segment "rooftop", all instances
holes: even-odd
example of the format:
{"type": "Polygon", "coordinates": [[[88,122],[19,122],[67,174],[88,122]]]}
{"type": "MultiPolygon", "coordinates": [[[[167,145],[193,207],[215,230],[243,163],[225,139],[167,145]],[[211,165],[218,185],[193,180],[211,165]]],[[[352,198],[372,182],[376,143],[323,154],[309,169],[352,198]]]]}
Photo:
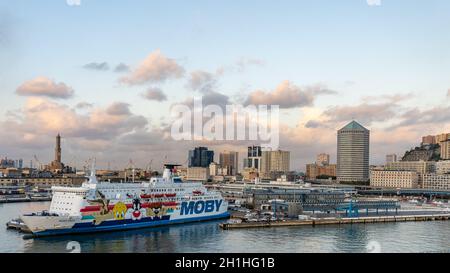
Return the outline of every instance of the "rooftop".
{"type": "Polygon", "coordinates": [[[353,120],[353,121],[349,123],[341,129],[339,130],[359,130],[368,131],[367,129],[357,122],[353,120]]]}

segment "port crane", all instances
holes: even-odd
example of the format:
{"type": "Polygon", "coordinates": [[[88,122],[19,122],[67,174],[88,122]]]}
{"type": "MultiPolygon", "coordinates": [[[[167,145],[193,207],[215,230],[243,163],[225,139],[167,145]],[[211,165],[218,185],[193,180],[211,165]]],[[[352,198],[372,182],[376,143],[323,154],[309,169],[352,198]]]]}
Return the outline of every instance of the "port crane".
{"type": "Polygon", "coordinates": [[[37,164],[38,168],[38,170],[42,170],[42,166],[43,166],[41,162],[39,160],[37,156],[38,155],[34,155],[33,157],[37,164]]]}

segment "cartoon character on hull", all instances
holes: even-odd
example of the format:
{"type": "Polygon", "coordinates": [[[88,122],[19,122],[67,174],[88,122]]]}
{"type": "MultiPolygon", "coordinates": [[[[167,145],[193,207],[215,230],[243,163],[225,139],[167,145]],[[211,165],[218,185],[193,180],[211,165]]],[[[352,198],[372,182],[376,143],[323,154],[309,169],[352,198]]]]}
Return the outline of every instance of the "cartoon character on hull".
{"type": "Polygon", "coordinates": [[[127,211],[127,207],[124,203],[120,202],[119,202],[114,206],[113,211],[114,219],[117,220],[124,220],[127,211]]]}
{"type": "Polygon", "coordinates": [[[146,211],[144,208],[143,209],[140,201],[138,198],[134,198],[136,199],[133,199],[133,204],[131,208],[126,212],[126,219],[139,220],[146,215],[146,211]]]}
{"type": "Polygon", "coordinates": [[[168,209],[166,207],[160,206],[155,206],[157,207],[148,208],[147,211],[147,216],[152,218],[157,217],[161,218],[163,216],[167,214],[168,209]]]}

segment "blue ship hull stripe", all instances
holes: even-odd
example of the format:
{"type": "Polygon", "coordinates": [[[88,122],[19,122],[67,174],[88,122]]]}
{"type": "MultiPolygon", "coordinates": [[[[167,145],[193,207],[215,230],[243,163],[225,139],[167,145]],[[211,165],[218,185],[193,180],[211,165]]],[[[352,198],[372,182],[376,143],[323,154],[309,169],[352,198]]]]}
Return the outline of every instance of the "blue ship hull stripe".
{"type": "MultiPolygon", "coordinates": [[[[89,224],[89,226],[83,226],[83,224],[76,224],[73,228],[61,229],[54,229],[42,231],[34,233],[34,237],[38,237],[58,235],[71,234],[92,233],[124,230],[135,229],[150,227],[163,226],[168,225],[185,223],[203,221],[228,218],[230,216],[229,212],[225,212],[217,215],[210,216],[192,217],[184,219],[167,220],[151,221],[152,222],[146,221],[135,223],[130,223],[110,225],[100,225],[96,226],[89,224]]],[[[118,220],[113,222],[119,222],[118,220]]]]}

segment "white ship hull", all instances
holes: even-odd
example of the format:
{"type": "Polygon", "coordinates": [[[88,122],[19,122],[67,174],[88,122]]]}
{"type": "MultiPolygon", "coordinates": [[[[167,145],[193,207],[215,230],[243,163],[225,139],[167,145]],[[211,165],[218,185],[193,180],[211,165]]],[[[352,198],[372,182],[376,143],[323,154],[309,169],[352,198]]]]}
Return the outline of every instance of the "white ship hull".
{"type": "Polygon", "coordinates": [[[228,205],[219,192],[210,192],[200,183],[183,183],[173,180],[171,176],[163,178],[152,178],[151,182],[135,183],[97,183],[94,171],[88,183],[84,183],[81,187],[76,188],[64,187],[53,187],[53,196],[49,211],[47,212],[24,215],[21,218],[31,232],[36,236],[42,236],[99,232],[133,229],[216,219],[229,218],[228,205]]]}

